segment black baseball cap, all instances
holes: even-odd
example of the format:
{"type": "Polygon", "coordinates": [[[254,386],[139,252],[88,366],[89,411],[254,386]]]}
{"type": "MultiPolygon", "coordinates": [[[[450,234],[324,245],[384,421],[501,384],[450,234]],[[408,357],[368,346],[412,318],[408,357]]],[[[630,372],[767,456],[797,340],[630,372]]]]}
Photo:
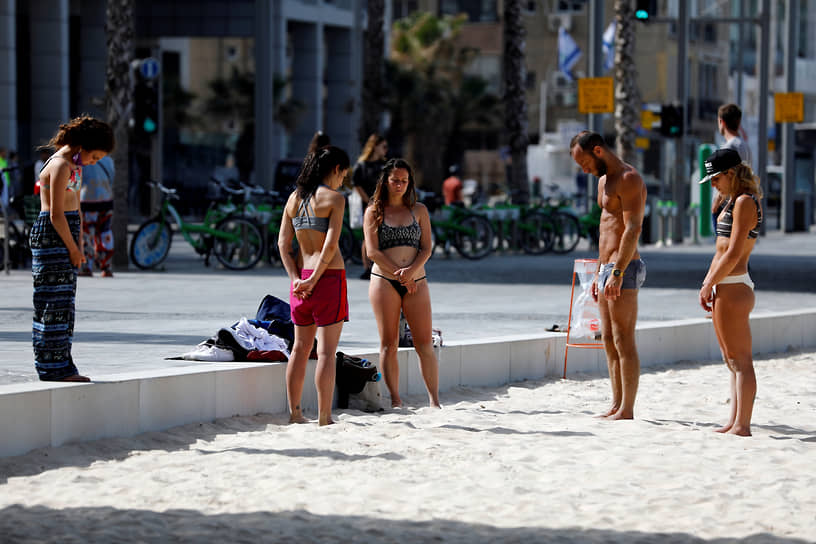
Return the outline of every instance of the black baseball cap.
{"type": "Polygon", "coordinates": [[[742,161],[737,151],[730,148],[723,148],[715,151],[707,158],[705,159],[704,164],[706,176],[699,181],[699,185],[709,181],[714,176],[726,171],[735,166],[739,165],[742,161]]]}

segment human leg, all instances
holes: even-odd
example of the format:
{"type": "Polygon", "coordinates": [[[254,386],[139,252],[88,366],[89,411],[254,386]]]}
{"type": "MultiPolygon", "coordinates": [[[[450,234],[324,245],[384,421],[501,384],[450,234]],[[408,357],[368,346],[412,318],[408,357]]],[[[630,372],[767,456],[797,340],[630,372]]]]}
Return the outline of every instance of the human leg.
{"type": "MultiPolygon", "coordinates": [[[[722,359],[729,373],[730,391],[731,392],[730,403],[731,411],[727,423],[723,426],[715,430],[716,432],[725,433],[729,431],[733,426],[736,416],[737,397],[736,392],[736,379],[734,371],[727,357],[726,356],[722,334],[720,330],[720,321],[713,318],[714,312],[712,311],[710,316],[721,353],[722,359]]],[[[716,307],[716,295],[712,305],[716,307]]]]}
{"type": "Polygon", "coordinates": [[[110,208],[105,207],[99,214],[96,226],[96,237],[94,249],[96,261],[99,269],[102,271],[103,276],[112,276],[111,269],[111,262],[114,252],[114,237],[112,228],[113,208],[112,210],[113,203],[110,203],[110,208]]]}
{"type": "Polygon", "coordinates": [[[755,299],[753,290],[745,284],[722,284],[717,286],[714,306],[713,319],[720,331],[721,345],[725,360],[731,371],[732,401],[730,425],[728,429],[723,431],[743,436],[751,436],[750,425],[757,384],[752,357],[749,315],[754,305],[755,299]]]}
{"type": "Polygon", "coordinates": [[[440,407],[438,394],[439,370],[438,361],[432,343],[432,317],[430,295],[427,280],[417,282],[417,291],[413,294],[406,295],[402,300],[402,310],[410,328],[415,349],[419,358],[420,370],[428,393],[430,407],[440,407]]]}
{"type": "MultiPolygon", "coordinates": [[[[40,214],[32,228],[30,239],[30,246],[32,250],[33,308],[32,336],[35,365],[40,381],[91,381],[86,377],[79,375],[71,355],[75,313],[76,272],[70,261],[68,250],[51,223],[48,212],[40,214]]],[[[80,235],[79,214],[69,212],[65,214],[73,236],[76,240],[80,235]]]]}
{"type": "Polygon", "coordinates": [[[290,423],[303,423],[307,421],[302,413],[301,400],[308,358],[313,346],[317,326],[314,324],[306,326],[295,325],[295,336],[286,371],[286,382],[287,394],[290,416],[290,423]]]}
{"type": "Polygon", "coordinates": [[[336,352],[343,325],[342,321],[331,325],[317,327],[317,351],[318,359],[315,376],[315,383],[318,400],[319,426],[332,424],[331,414],[336,374],[336,352]]]}
{"type": "Polygon", "coordinates": [[[612,419],[632,419],[634,415],[634,407],[639,381],[640,366],[635,339],[635,327],[637,319],[637,303],[638,289],[622,289],[621,294],[616,300],[608,301],[609,314],[611,322],[614,344],[619,360],[620,392],[620,405],[617,411],[608,417],[612,419]]]}
{"type": "Polygon", "coordinates": [[[597,417],[607,417],[616,413],[620,409],[622,395],[620,369],[620,359],[615,344],[612,329],[612,322],[607,301],[601,293],[598,301],[601,324],[602,339],[607,362],[612,394],[612,402],[609,409],[597,417]]]}
{"type": "Polygon", "coordinates": [[[96,222],[98,214],[96,211],[82,210],[83,218],[82,225],[83,251],[86,262],[79,267],[78,274],[81,276],[89,276],[93,275],[96,239],[96,222]]]}
{"type": "Polygon", "coordinates": [[[399,368],[397,355],[398,345],[400,308],[402,299],[388,282],[375,276],[371,280],[369,286],[369,297],[376,320],[380,339],[380,347],[379,360],[383,377],[390,394],[392,407],[400,407],[402,403],[399,393],[399,368]]]}

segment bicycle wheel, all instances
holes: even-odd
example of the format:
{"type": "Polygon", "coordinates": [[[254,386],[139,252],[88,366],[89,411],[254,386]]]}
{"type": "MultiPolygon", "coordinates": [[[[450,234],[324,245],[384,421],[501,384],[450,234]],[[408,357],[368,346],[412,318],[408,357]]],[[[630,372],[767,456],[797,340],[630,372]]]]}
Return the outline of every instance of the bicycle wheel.
{"type": "Polygon", "coordinates": [[[553,212],[552,218],[555,228],[552,251],[557,254],[565,254],[574,250],[580,241],[580,225],[578,219],[572,214],[561,212],[553,212]]]}
{"type": "Polygon", "coordinates": [[[549,216],[541,212],[535,212],[528,215],[523,222],[520,223],[519,227],[521,231],[521,241],[522,247],[525,253],[537,255],[545,253],[552,249],[554,242],[555,225],[549,216]]]}
{"type": "Polygon", "coordinates": [[[143,223],[132,238],[130,248],[130,257],[132,262],[141,269],[151,269],[162,263],[168,255],[172,240],[172,232],[170,226],[157,218],[153,218],[143,223]]]}
{"type": "Polygon", "coordinates": [[[223,219],[216,226],[216,233],[214,233],[214,240],[213,251],[218,261],[227,268],[234,270],[246,270],[256,265],[263,255],[263,237],[257,224],[247,218],[236,216],[231,216],[223,219]]]}
{"type": "Polygon", "coordinates": [[[495,235],[494,230],[489,220],[484,217],[476,215],[471,215],[462,219],[454,235],[454,246],[459,254],[468,259],[477,260],[485,257],[493,251],[493,242],[495,235]]]}

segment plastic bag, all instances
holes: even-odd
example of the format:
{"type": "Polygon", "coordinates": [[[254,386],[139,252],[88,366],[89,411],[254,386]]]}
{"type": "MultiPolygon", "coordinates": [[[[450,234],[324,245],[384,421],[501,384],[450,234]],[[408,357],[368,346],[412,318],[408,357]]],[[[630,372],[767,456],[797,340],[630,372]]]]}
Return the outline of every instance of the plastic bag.
{"type": "Polygon", "coordinates": [[[574,271],[579,279],[580,291],[573,305],[569,332],[571,338],[584,337],[595,339],[600,339],[601,331],[601,324],[598,303],[592,298],[592,286],[596,275],[597,261],[593,260],[576,260],[574,271]]]}
{"type": "Polygon", "coordinates": [[[348,197],[349,205],[349,220],[350,228],[355,229],[363,227],[363,207],[364,209],[362,198],[356,189],[353,189],[348,197]]]}

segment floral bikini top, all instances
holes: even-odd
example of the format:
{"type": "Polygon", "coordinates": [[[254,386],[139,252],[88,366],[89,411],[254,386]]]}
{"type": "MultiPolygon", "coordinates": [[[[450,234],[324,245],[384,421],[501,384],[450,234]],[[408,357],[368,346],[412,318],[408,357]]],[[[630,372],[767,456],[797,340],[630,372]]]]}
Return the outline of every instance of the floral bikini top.
{"type": "MultiPolygon", "coordinates": [[[[71,172],[68,183],[66,187],[66,192],[73,192],[78,191],[82,181],[82,167],[77,165],[71,165],[71,172]]],[[[57,155],[52,155],[44,164],[40,172],[45,169],[45,166],[57,155]]],[[[41,184],[42,188],[50,189],[50,184],[41,184]]]]}
{"type": "Polygon", "coordinates": [[[421,229],[412,211],[411,213],[413,220],[411,224],[404,226],[391,226],[386,224],[384,219],[378,229],[379,249],[383,250],[401,246],[411,247],[419,250],[421,246],[421,229]]]}

